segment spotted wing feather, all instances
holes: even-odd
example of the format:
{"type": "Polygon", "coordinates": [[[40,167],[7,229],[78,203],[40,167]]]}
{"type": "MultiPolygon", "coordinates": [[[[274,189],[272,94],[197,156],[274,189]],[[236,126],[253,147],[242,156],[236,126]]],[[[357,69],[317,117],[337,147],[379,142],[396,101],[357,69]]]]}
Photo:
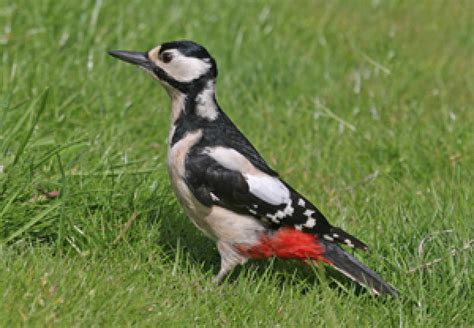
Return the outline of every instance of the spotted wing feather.
{"type": "Polygon", "coordinates": [[[207,206],[218,205],[232,210],[236,212],[252,216],[263,221],[276,228],[283,226],[291,226],[295,229],[320,235],[328,240],[341,242],[353,247],[365,249],[367,246],[356,238],[337,228],[331,226],[321,212],[310,202],[277,177],[264,174],[257,175],[229,169],[204,152],[189,154],[186,162],[187,170],[186,181],[198,200],[207,206]]]}

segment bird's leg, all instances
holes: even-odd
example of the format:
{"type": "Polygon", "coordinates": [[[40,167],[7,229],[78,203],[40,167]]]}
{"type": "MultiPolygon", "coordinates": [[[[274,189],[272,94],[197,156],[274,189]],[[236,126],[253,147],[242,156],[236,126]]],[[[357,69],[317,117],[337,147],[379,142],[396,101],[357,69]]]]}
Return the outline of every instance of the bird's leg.
{"type": "Polygon", "coordinates": [[[225,275],[237,265],[240,264],[244,264],[247,260],[247,258],[237,252],[234,247],[230,244],[222,241],[218,241],[217,246],[219,253],[221,257],[221,265],[219,273],[213,278],[213,283],[219,283],[225,276],[225,275]]]}

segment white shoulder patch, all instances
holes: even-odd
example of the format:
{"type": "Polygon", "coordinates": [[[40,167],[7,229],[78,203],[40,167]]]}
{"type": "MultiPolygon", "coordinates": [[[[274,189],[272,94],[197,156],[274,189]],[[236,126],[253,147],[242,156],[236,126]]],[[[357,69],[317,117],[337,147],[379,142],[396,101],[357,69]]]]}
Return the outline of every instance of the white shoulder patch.
{"type": "Polygon", "coordinates": [[[267,175],[259,175],[243,174],[249,186],[250,192],[259,198],[268,203],[274,205],[287,204],[290,200],[290,192],[288,189],[278,178],[267,175]]]}
{"type": "Polygon", "coordinates": [[[237,151],[235,149],[222,147],[210,147],[205,149],[204,153],[207,154],[221,165],[227,169],[239,172],[243,175],[247,182],[251,193],[269,204],[276,205],[285,204],[290,201],[290,192],[286,186],[277,178],[266,174],[255,168],[247,158],[237,151]]]}
{"type": "Polygon", "coordinates": [[[218,147],[209,147],[204,150],[204,153],[208,155],[215,160],[221,165],[226,168],[230,170],[237,171],[243,173],[256,171],[256,169],[247,158],[234,149],[220,146],[218,147]]]}

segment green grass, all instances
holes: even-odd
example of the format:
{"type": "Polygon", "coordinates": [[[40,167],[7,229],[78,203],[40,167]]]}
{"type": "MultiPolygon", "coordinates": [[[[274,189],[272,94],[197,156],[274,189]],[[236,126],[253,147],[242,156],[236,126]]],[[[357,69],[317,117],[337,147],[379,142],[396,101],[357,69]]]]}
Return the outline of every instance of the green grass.
{"type": "Polygon", "coordinates": [[[0,106],[0,316],[1,326],[243,326],[388,326],[465,327],[474,325],[473,309],[474,261],[470,242],[474,237],[473,185],[474,153],[474,6],[471,1],[178,1],[16,1],[0,0],[1,93],[0,106]],[[205,44],[219,64],[218,97],[222,107],[285,179],[315,202],[330,220],[370,244],[371,252],[357,255],[401,291],[402,299],[378,300],[330,270],[307,268],[292,261],[253,262],[233,272],[228,281],[217,288],[210,282],[220,263],[215,246],[190,224],[172,194],[165,166],[169,103],[166,93],[145,74],[106,55],[108,49],[146,50],[161,42],[186,38],[205,44]],[[409,274],[410,270],[437,259],[441,261],[409,274]],[[44,192],[60,192],[60,197],[45,198],[44,192]]]}

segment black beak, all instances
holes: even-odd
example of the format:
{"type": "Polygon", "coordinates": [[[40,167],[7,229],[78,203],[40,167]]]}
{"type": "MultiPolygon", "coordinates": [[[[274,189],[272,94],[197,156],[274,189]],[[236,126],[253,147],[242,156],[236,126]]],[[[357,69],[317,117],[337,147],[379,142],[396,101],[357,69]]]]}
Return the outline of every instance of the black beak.
{"type": "Polygon", "coordinates": [[[117,51],[113,50],[108,52],[109,54],[110,55],[114,57],[129,63],[137,65],[143,67],[147,69],[151,69],[151,63],[146,52],[123,51],[117,50],[117,51]]]}

